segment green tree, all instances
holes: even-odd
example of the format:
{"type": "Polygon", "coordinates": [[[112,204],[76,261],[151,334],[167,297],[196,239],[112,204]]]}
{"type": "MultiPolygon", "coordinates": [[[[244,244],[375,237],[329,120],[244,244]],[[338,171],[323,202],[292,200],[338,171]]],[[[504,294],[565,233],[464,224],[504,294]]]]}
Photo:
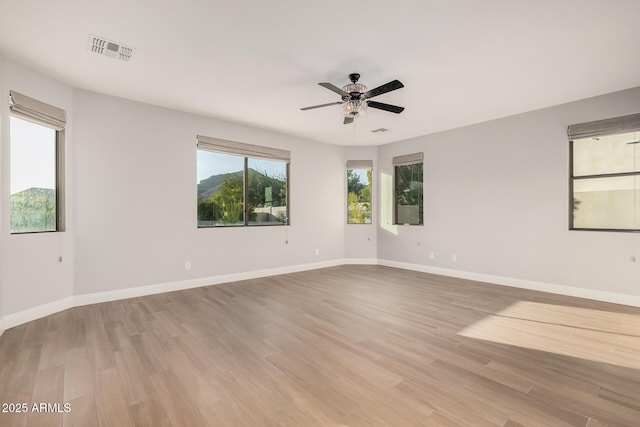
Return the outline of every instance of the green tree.
{"type": "MultiPolygon", "coordinates": [[[[208,199],[198,199],[198,220],[216,225],[224,225],[244,223],[244,178],[242,172],[235,172],[226,175],[215,195],[208,199]]],[[[257,221],[256,208],[286,206],[286,178],[276,173],[271,175],[265,171],[259,171],[249,168],[247,182],[248,189],[247,202],[248,221],[257,221]],[[269,193],[271,198],[266,198],[269,193]]],[[[284,215],[280,215],[280,221],[284,221],[284,215]]]]}
{"type": "Polygon", "coordinates": [[[361,190],[364,186],[360,181],[360,177],[358,173],[357,174],[355,169],[347,169],[347,176],[348,192],[352,192],[356,194],[359,194],[361,190]]]}
{"type": "Polygon", "coordinates": [[[360,175],[355,170],[349,169],[347,171],[348,197],[348,223],[355,224],[371,223],[371,192],[372,170],[366,170],[367,180],[367,184],[360,182],[360,175]]]}
{"type": "Polygon", "coordinates": [[[395,188],[396,206],[418,206],[418,223],[422,225],[423,217],[423,163],[415,163],[417,164],[404,165],[395,167],[395,188]]]}
{"type": "MultiPolygon", "coordinates": [[[[248,194],[249,212],[249,221],[256,221],[257,217],[256,208],[271,207],[277,207],[286,206],[286,180],[285,176],[275,173],[270,174],[269,172],[249,169],[248,174],[248,184],[249,190],[248,194]]],[[[278,218],[283,222],[285,218],[278,218]]]]}
{"type": "Polygon", "coordinates": [[[51,231],[56,229],[56,198],[54,189],[35,188],[31,188],[11,195],[10,206],[10,223],[12,232],[26,232],[51,231]]]}
{"type": "Polygon", "coordinates": [[[212,218],[214,223],[225,224],[234,224],[243,222],[243,212],[244,208],[243,197],[243,178],[242,174],[227,174],[222,183],[218,192],[211,198],[212,208],[212,218]]]}

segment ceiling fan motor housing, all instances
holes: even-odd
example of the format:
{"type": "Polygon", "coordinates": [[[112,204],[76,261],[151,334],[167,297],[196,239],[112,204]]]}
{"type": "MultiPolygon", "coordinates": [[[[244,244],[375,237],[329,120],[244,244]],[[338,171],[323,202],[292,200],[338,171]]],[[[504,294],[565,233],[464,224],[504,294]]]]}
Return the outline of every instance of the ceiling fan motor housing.
{"type": "Polygon", "coordinates": [[[342,110],[345,117],[350,117],[354,118],[358,117],[362,117],[366,115],[367,107],[365,100],[366,98],[365,94],[368,89],[365,85],[356,83],[360,76],[361,75],[355,73],[348,76],[353,83],[347,85],[342,88],[343,91],[349,94],[349,96],[343,96],[342,99],[344,102],[342,110]]]}

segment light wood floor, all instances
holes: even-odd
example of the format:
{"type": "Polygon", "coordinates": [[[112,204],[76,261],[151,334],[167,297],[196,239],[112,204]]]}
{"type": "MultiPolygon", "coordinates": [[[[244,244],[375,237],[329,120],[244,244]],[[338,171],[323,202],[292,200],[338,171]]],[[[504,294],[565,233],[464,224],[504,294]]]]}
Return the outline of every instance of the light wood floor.
{"type": "Polygon", "coordinates": [[[344,266],[74,308],[6,331],[0,341],[0,403],[71,403],[71,413],[0,413],[0,426],[296,426],[506,426],[640,426],[640,309],[534,292],[376,266],[344,266]]]}

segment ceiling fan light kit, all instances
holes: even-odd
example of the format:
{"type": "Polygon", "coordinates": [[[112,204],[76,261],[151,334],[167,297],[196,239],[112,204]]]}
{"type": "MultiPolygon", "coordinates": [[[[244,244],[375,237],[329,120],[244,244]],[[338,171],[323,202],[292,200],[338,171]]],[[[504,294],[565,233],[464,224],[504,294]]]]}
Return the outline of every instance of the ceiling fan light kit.
{"type": "Polygon", "coordinates": [[[342,110],[344,116],[353,118],[365,116],[367,111],[367,105],[365,101],[359,100],[350,100],[343,103],[342,110]]]}
{"type": "Polygon", "coordinates": [[[334,105],[342,105],[342,111],[344,118],[343,124],[348,124],[353,123],[354,119],[365,116],[367,112],[367,107],[379,109],[398,114],[404,110],[404,107],[381,103],[373,101],[368,101],[368,99],[404,87],[400,81],[395,80],[369,91],[366,85],[357,83],[360,77],[359,73],[353,73],[348,76],[352,83],[345,86],[341,89],[330,83],[323,82],[318,84],[340,95],[342,101],[301,108],[302,111],[334,105]]]}

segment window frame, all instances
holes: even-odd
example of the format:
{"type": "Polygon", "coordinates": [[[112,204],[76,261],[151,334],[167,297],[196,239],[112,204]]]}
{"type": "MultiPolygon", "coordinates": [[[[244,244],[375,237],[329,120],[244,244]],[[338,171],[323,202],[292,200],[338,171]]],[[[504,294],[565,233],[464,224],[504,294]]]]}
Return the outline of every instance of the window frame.
{"type": "Polygon", "coordinates": [[[406,226],[424,226],[424,156],[423,152],[394,157],[392,161],[393,167],[393,179],[392,183],[393,201],[393,225],[406,226]],[[415,165],[413,164],[422,164],[422,195],[421,206],[419,206],[418,218],[419,222],[417,224],[405,223],[398,223],[398,208],[399,207],[396,187],[398,178],[397,175],[398,167],[415,165]],[[420,211],[422,211],[422,218],[420,222],[420,211]]]}
{"type": "Polygon", "coordinates": [[[574,141],[591,137],[602,137],[634,132],[640,132],[640,113],[567,126],[567,132],[569,143],[569,185],[568,222],[570,231],[584,231],[607,232],[632,233],[640,233],[640,228],[636,229],[614,228],[598,228],[574,227],[574,213],[575,207],[574,186],[575,180],[592,179],[605,179],[618,177],[633,176],[640,178],[640,171],[630,172],[621,172],[574,176],[574,141]]]}
{"type": "Polygon", "coordinates": [[[345,175],[347,187],[346,190],[346,208],[347,212],[346,225],[370,225],[374,224],[374,214],[373,201],[374,197],[373,180],[373,160],[348,160],[346,164],[346,170],[345,168],[346,176],[345,175]],[[369,207],[370,215],[370,222],[350,222],[349,209],[349,197],[348,178],[350,170],[360,170],[371,171],[371,178],[368,185],[370,192],[370,209],[369,207]]]}
{"type": "Polygon", "coordinates": [[[196,211],[196,224],[198,229],[227,228],[252,227],[267,227],[290,226],[290,153],[289,151],[214,138],[199,135],[197,136],[196,153],[201,150],[221,154],[235,156],[243,158],[243,195],[242,199],[243,203],[243,224],[216,225],[204,226],[199,225],[198,214],[196,211]],[[285,199],[286,207],[285,221],[281,222],[249,223],[249,216],[248,202],[249,194],[249,159],[258,160],[262,160],[285,163],[285,179],[286,195],[285,199]]]}
{"type": "MultiPolygon", "coordinates": [[[[14,91],[10,91],[9,117],[29,122],[36,125],[51,129],[55,132],[54,143],[55,159],[54,157],[55,179],[55,230],[19,231],[13,231],[9,225],[10,235],[17,235],[66,232],[65,222],[66,194],[66,172],[65,168],[66,160],[65,136],[66,118],[66,112],[60,108],[47,104],[14,91]]],[[[11,120],[9,120],[9,154],[13,142],[11,138],[11,120]]],[[[11,167],[9,167],[9,182],[12,174],[11,167]]]]}

